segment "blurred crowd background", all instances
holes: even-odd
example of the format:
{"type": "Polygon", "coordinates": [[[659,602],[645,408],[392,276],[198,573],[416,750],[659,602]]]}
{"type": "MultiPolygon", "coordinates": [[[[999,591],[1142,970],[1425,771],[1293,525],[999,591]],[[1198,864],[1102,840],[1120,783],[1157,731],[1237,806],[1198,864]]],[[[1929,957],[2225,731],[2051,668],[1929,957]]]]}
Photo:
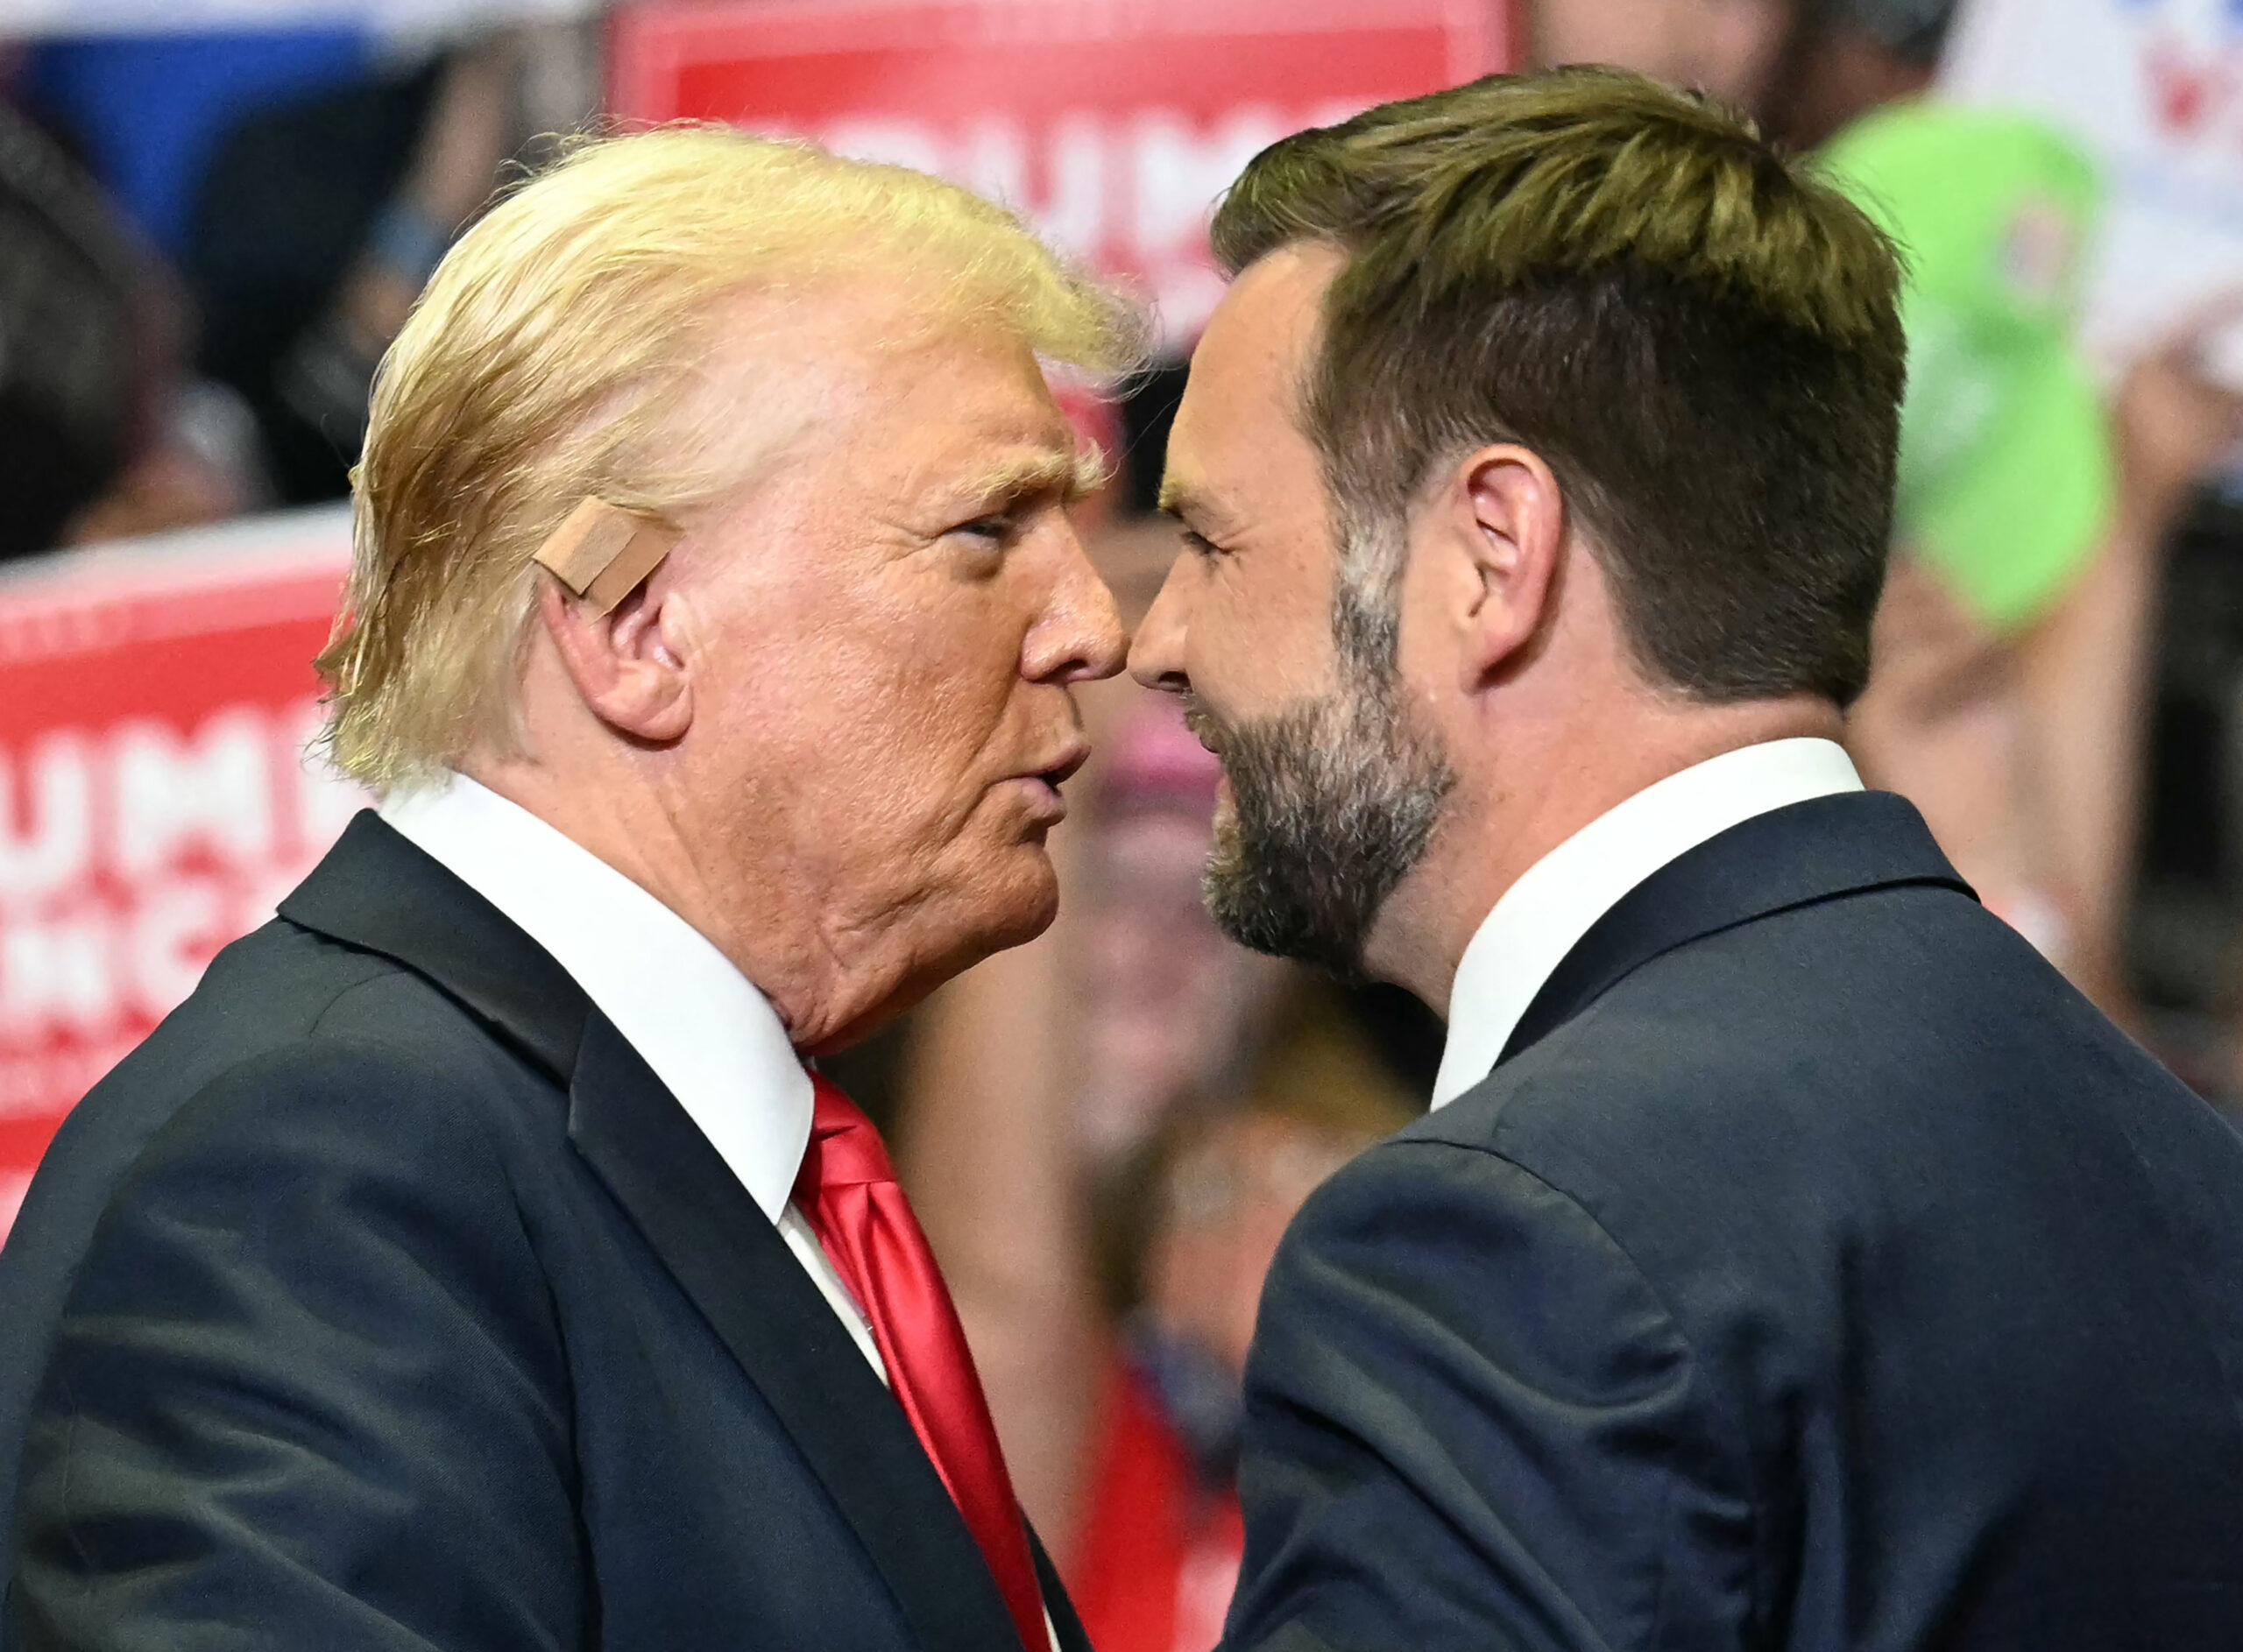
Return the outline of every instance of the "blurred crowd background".
{"type": "MultiPolygon", "coordinates": [[[[2233,481],[2243,412],[2220,367],[2243,289],[2171,311],[2116,360],[2077,336],[2078,268],[2111,182],[2055,124],[1942,100],[1935,85],[1956,12],[1948,0],[1539,0],[1489,25],[1526,62],[1616,62],[1721,96],[1822,164],[1908,247],[1914,364],[1894,571],[1854,745],[1871,780],[1911,795],[1983,895],[2115,1016],[2221,1106],[2243,1095],[2243,503],[2233,481]]],[[[1093,1635],[1107,1652],[1191,1652],[1214,1641],[1240,1544],[1230,1483],[1238,1380],[1261,1277],[1287,1218],[1329,1169],[1423,1107],[1442,1035],[1433,1015],[1396,992],[1311,979],[1223,942],[1198,902],[1216,770],[1170,707],[1123,681],[1081,695],[1100,754],[1075,786],[1076,815],[1054,842],[1067,893],[1060,921],[1041,942],[989,963],[838,1066],[884,1124],[962,1308],[1025,1503],[1066,1561],[1093,1635]]],[[[343,497],[374,366],[446,244],[512,170],[602,113],[609,18],[565,4],[527,19],[429,2],[379,27],[337,9],[261,26],[72,33],[67,6],[17,26],[0,0],[0,558],[24,558],[343,497]]],[[[1170,337],[1169,358],[1125,385],[1107,417],[1120,473],[1084,526],[1129,618],[1143,612],[1176,546],[1150,508],[1189,338],[1170,337]]]]}

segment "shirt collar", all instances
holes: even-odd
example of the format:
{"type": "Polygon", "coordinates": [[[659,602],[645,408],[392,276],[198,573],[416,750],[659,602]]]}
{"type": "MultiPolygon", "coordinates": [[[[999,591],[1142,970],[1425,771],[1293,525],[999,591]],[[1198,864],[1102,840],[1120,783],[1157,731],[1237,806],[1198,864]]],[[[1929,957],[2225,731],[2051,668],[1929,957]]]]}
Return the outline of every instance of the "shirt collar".
{"type": "Polygon", "coordinates": [[[1448,1036],[1431,1102],[1438,1109],[1480,1082],[1491,1070],[1537,993],[1587,931],[1630,891],[1688,851],[1755,816],[1814,798],[1863,789],[1859,776],[1842,746],[1821,738],[1788,738],[1734,750],[1668,776],[1627,799],[1584,827],[1536,863],[1499,899],[1470,941],[1457,967],[1449,1003],[1448,1036]]]}
{"type": "Polygon", "coordinates": [[[651,893],[546,822],[463,775],[452,774],[434,787],[393,794],[379,808],[383,820],[480,893],[554,957],[665,1084],[764,1212],[775,1221],[789,1199],[808,1140],[813,1107],[812,1084],[769,1002],[711,942],[651,893]]]}

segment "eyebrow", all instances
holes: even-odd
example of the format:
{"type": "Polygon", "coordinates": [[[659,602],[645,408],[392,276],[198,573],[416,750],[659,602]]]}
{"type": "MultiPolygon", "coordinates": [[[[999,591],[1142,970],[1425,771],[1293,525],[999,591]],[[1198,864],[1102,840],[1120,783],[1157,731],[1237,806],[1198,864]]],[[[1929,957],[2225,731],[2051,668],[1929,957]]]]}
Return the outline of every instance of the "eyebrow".
{"type": "Polygon", "coordinates": [[[1157,509],[1164,514],[1178,520],[1219,526],[1228,520],[1228,515],[1217,502],[1170,474],[1164,477],[1157,498],[1157,509]]]}
{"type": "Polygon", "coordinates": [[[958,497],[994,511],[1001,511],[1032,499],[1056,495],[1063,504],[1073,505],[1104,484],[1109,472],[1106,459],[1094,447],[1085,444],[1069,451],[1046,449],[1003,460],[974,477],[958,491],[958,497]]]}

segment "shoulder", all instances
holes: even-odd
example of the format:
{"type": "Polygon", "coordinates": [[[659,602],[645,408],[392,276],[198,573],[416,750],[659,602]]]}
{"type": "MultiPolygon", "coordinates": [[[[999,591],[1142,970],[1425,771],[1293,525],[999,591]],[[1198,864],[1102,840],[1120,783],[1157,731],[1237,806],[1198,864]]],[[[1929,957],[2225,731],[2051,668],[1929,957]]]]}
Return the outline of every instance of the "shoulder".
{"type": "Polygon", "coordinates": [[[1409,1326],[1444,1328],[1440,1334],[1552,1391],[1608,1394],[1656,1389],[1680,1379],[1690,1352],[1655,1284],[1623,1241],[1574,1193],[1495,1147],[1446,1138],[1419,1124],[1361,1154],[1316,1190],[1287,1231],[1268,1279],[1256,1360],[1282,1358],[1290,1341],[1305,1338],[1295,1352],[1313,1361],[1335,1336],[1334,1321],[1353,1322],[1369,1360],[1422,1345],[1409,1326]]]}
{"type": "Polygon", "coordinates": [[[555,1082],[504,1046],[429,983],[396,964],[276,921],[221,954],[196,992],[73,1111],[44,1159],[4,1253],[0,1300],[30,1294],[45,1310],[120,1209],[148,1202],[254,1200],[288,1186],[326,1186],[385,1170],[415,1176],[431,1189],[504,1176],[524,1141],[565,1137],[565,1103],[555,1082]]]}
{"type": "MultiPolygon", "coordinates": [[[[1948,890],[1893,887],[1782,911],[1684,944],[1636,968],[1576,1016],[1417,1127],[1429,1136],[1499,1148],[1569,1187],[1607,1177],[1689,1183],[1751,1162],[1807,1164],[1853,1153],[1864,1135],[1951,1128],[1958,1108],[2023,1061],[2038,1066],[2124,1041],[2020,936],[1971,901],[1948,890]]],[[[1714,1203],[1730,1202],[1722,1184],[1699,1188],[1714,1203]]]]}
{"type": "Polygon", "coordinates": [[[199,1127],[260,1107],[285,1106],[378,1122],[407,1112],[467,1114],[495,1089],[551,1081],[535,1071],[470,1012],[423,977],[391,959],[339,943],[278,919],[220,954],[193,995],[87,1098],[65,1130],[103,1130],[135,1113],[143,1129],[199,1127]]]}
{"type": "Polygon", "coordinates": [[[315,1029],[250,1053],[198,1084],[140,1140],[106,1185],[87,1175],[72,1201],[40,1216],[48,1263],[22,1282],[46,1317],[55,1358],[102,1348],[110,1324],[243,1326],[246,1316],[277,1325],[357,1324],[369,1315],[395,1314],[386,1337],[424,1342],[463,1318],[538,1345],[547,1337],[527,1306],[546,1301],[539,1250],[528,1213],[548,1170],[542,1158],[524,1152],[486,1084],[443,1048],[315,1029]]]}
{"type": "Polygon", "coordinates": [[[1290,1228],[1269,1275],[1248,1367],[1241,1485],[1248,1550],[1230,1628],[1235,1645],[1286,1644],[1286,1622],[1312,1624],[1334,1644],[1463,1646],[1563,1620],[1579,1627],[1567,1644],[1649,1644],[1685,1613],[1679,1601],[1721,1595],[1703,1575],[1733,1576],[1749,1543],[1754,1480],[1742,1438],[1707,1380],[1699,1354],[1626,1245],[1571,1193],[1499,1151],[1410,1132],[1369,1150],[1317,1190],[1290,1228]],[[1406,1576],[1354,1563],[1400,1541],[1413,1557],[1406,1576]]]}
{"type": "Polygon", "coordinates": [[[1723,1327],[1790,1324],[1801,1343],[1815,1345],[1841,1310],[1850,1256],[1932,1256],[1964,1213],[2031,1227],[2082,1196],[2076,1167],[2126,1153],[2123,1136],[2197,1106],[2008,928],[1961,896],[1936,889],[1886,889],[1773,914],[1673,950],[1624,978],[1579,1015],[1405,1134],[1480,1148],[1512,1161],[1577,1204],[1626,1250],[1702,1345],[1723,1327]]]}

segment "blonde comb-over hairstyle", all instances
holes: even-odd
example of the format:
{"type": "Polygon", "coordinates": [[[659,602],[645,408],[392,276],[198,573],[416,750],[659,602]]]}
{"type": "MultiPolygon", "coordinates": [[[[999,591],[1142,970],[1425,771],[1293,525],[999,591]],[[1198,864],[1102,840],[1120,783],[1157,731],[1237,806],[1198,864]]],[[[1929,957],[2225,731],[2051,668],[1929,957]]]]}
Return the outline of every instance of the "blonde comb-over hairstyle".
{"type": "Polygon", "coordinates": [[[994,324],[1013,330],[1047,363],[1107,375],[1136,360],[1142,326],[1128,303],[1048,251],[1014,215],[959,187],[905,168],[848,160],[810,146],[695,124],[577,141],[468,229],[443,260],[379,371],[355,489],[354,561],[334,635],[315,664],[330,690],[324,743],[336,767],[380,793],[429,776],[479,747],[519,751],[514,688],[536,589],[534,553],[587,494],[676,526],[679,513],[714,499],[740,479],[740,455],[722,464],[683,420],[722,300],[754,292],[796,299],[862,274],[901,281],[924,301],[930,327],[994,324]]]}

